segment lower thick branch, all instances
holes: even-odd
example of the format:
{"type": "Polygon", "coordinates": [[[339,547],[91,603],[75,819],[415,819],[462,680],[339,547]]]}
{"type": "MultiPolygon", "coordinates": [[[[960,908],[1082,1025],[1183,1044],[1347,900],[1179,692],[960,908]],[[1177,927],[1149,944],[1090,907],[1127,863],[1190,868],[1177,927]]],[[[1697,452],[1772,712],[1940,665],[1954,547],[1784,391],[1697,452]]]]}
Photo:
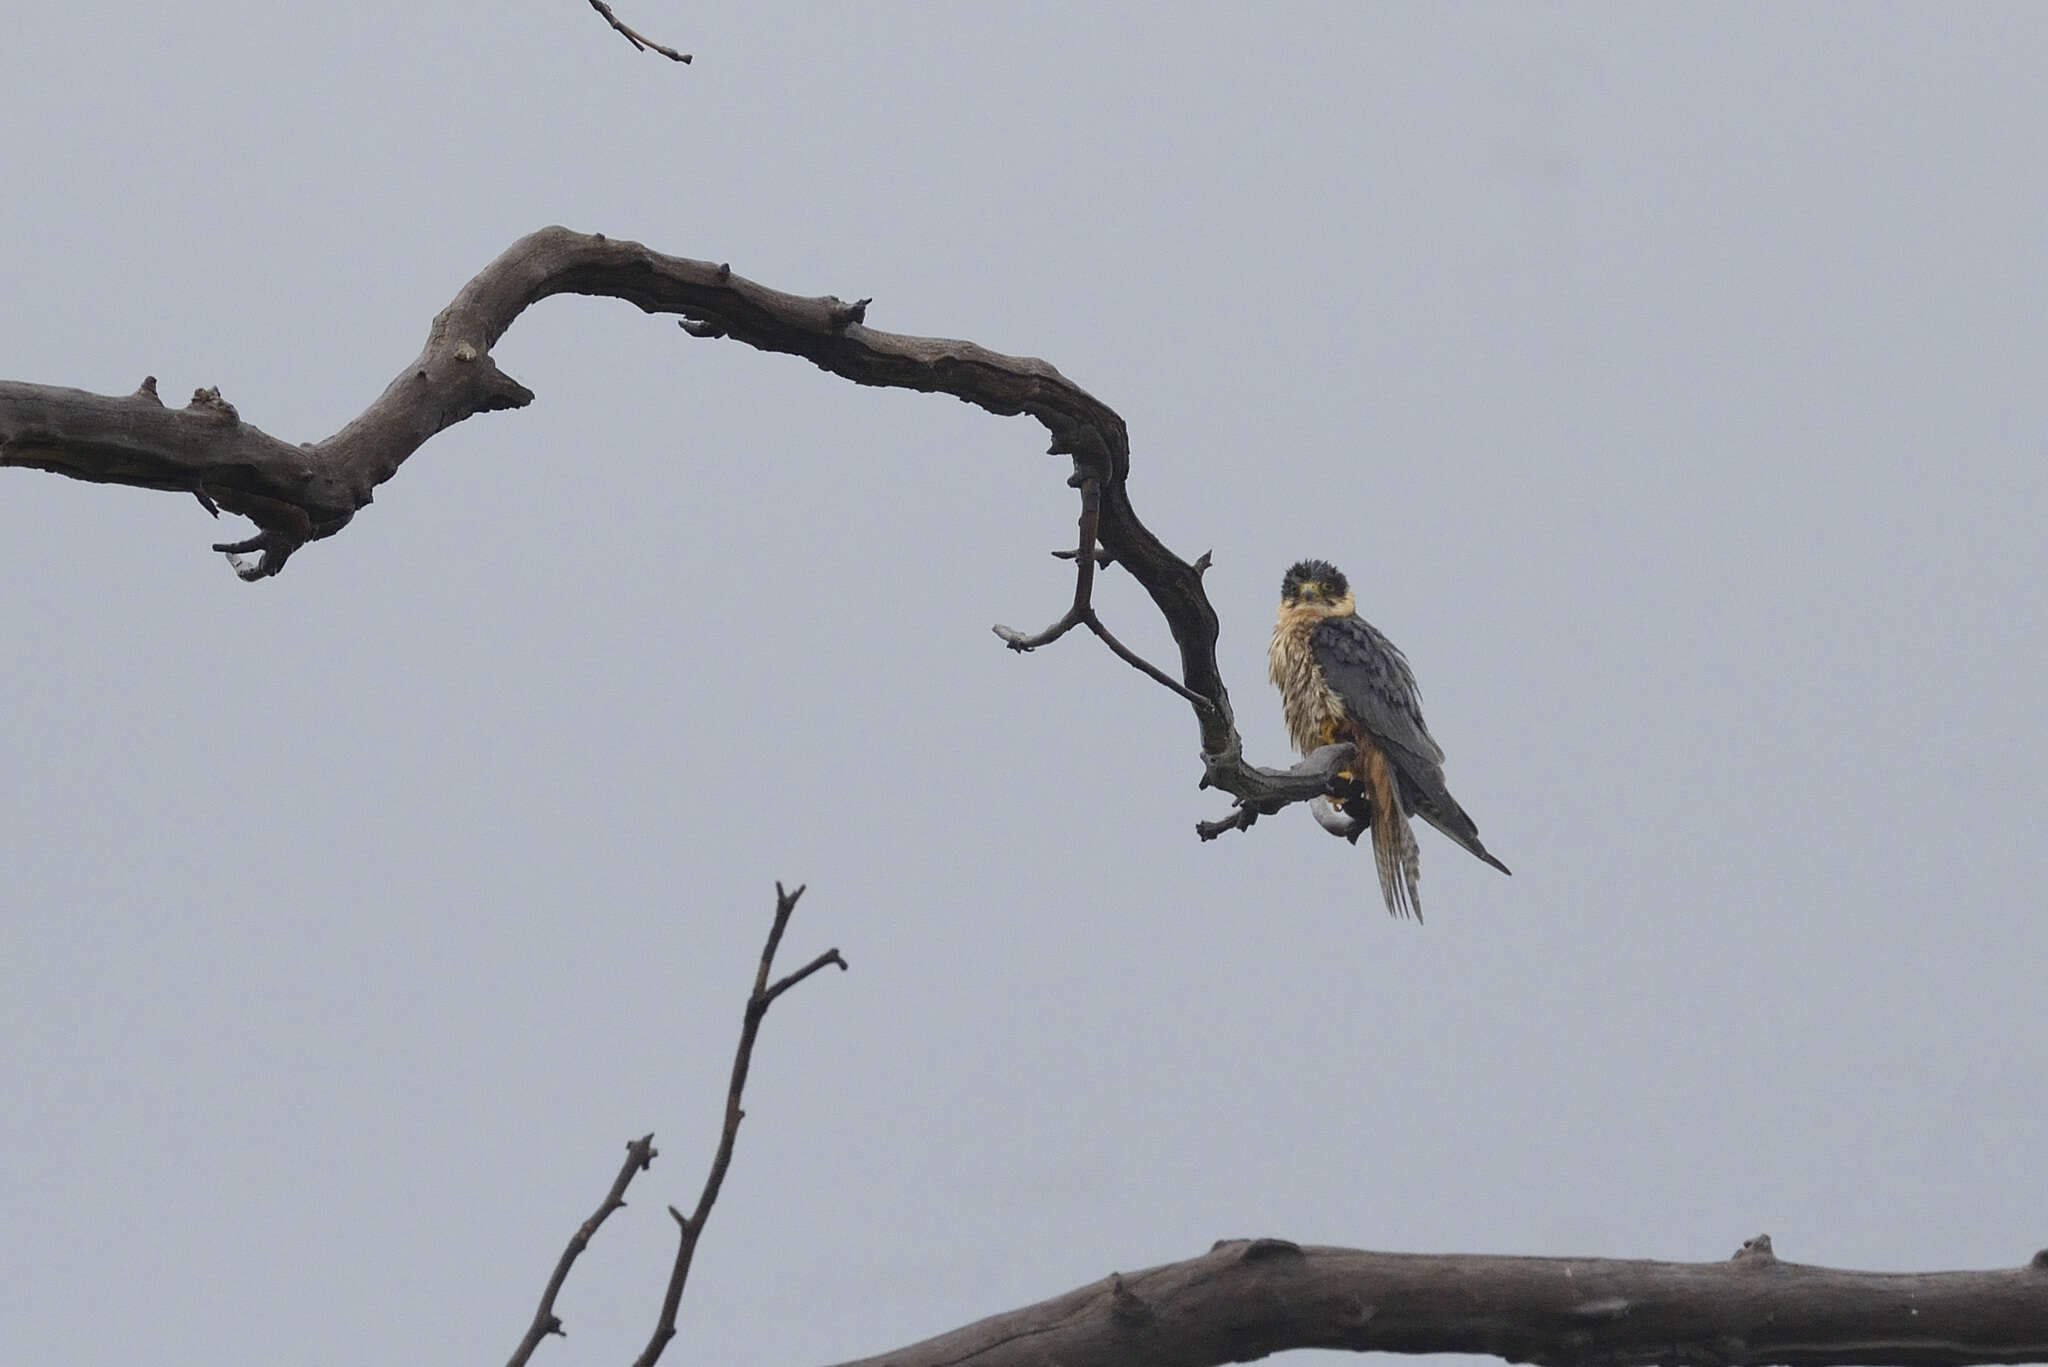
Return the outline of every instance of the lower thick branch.
{"type": "Polygon", "coordinates": [[[1779,1262],[1758,1239],[1728,1262],[1700,1264],[1592,1259],[1392,1254],[1260,1240],[1222,1242],[1201,1258],[1104,1279],[1061,1296],[848,1367],[1038,1367],[1053,1361],[1068,1367],[1208,1367],[1301,1348],[1413,1353],[1461,1352],[1543,1364],[1959,1364],[2037,1362],[2048,1358],[2048,1268],[1914,1274],[1858,1272],[1779,1262]]]}

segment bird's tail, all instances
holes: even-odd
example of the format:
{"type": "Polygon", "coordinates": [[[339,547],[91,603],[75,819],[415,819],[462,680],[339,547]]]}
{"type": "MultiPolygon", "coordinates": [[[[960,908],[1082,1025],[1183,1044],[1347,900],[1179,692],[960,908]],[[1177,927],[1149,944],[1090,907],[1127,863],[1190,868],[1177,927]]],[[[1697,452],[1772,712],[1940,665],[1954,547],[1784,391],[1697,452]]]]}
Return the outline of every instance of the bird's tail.
{"type": "Polygon", "coordinates": [[[1411,827],[1397,793],[1394,778],[1383,755],[1374,750],[1367,763],[1367,779],[1372,798],[1371,835],[1381,892],[1391,915],[1414,917],[1419,923],[1422,919],[1419,898],[1419,851],[1411,827]]]}

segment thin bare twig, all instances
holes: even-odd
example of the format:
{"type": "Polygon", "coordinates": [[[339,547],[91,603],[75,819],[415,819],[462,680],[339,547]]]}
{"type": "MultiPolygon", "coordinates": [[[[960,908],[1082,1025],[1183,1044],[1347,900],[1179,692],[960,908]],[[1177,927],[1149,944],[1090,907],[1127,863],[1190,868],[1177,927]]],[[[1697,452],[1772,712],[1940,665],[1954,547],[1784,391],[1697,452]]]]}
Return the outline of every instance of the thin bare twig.
{"type": "Polygon", "coordinates": [[[743,1017],[743,1026],[730,1078],[725,1115],[717,1151],[694,1211],[687,1217],[672,1206],[668,1209],[680,1228],[679,1245],[656,1328],[633,1367],[653,1367],[676,1332],[675,1322],[694,1253],[731,1162],[739,1125],[745,1114],[740,1104],[759,1027],[774,999],[830,964],[844,970],[848,967],[836,948],[828,950],[802,968],[772,983],[769,976],[783,935],[804,886],[786,892],[778,882],[775,914],[743,1017]]]}
{"type": "Polygon", "coordinates": [[[786,992],[825,967],[836,965],[843,970],[847,967],[836,948],[820,955],[804,967],[785,976],[768,989],[764,1003],[764,1007],[786,992]]]}
{"type": "Polygon", "coordinates": [[[1128,649],[1104,626],[1091,606],[1085,614],[1085,623],[1098,638],[1119,658],[1153,679],[1186,700],[1205,716],[1214,716],[1217,710],[1211,700],[1202,696],[1128,649]]]}
{"type": "Polygon", "coordinates": [[[602,1203],[572,1236],[547,1285],[531,1326],[508,1361],[508,1367],[524,1367],[541,1341],[549,1335],[562,1335],[565,1331],[554,1309],[556,1299],[577,1259],[586,1248],[596,1231],[612,1213],[625,1206],[624,1192],[635,1176],[649,1167],[657,1154],[651,1133],[627,1144],[628,1156],[602,1203]]]}
{"type": "Polygon", "coordinates": [[[1014,652],[1025,653],[1056,641],[1076,626],[1085,625],[1118,657],[1194,705],[1198,711],[1213,717],[1217,711],[1213,703],[1125,647],[1103,624],[1092,603],[1092,589],[1097,565],[1110,563],[1110,557],[1097,548],[1102,489],[1096,477],[1076,475],[1082,503],[1079,543],[1074,552],[1054,551],[1055,556],[1076,562],[1076,586],[1071,607],[1060,619],[1041,632],[1029,636],[1001,624],[992,629],[1014,652]]]}
{"type": "Polygon", "coordinates": [[[1072,558],[1077,566],[1075,591],[1070,608],[1061,618],[1043,631],[1030,636],[998,623],[992,630],[1015,652],[1026,653],[1051,643],[1088,619],[1092,611],[1092,586],[1099,558],[1096,552],[1100,513],[1100,485],[1094,478],[1077,478],[1082,505],[1079,521],[1079,544],[1073,553],[1054,552],[1062,558],[1072,558]]]}
{"type": "Polygon", "coordinates": [[[638,50],[652,50],[677,62],[687,64],[693,60],[691,54],[683,53],[647,38],[620,21],[605,0],[590,0],[593,9],[606,19],[612,28],[623,36],[638,50]]]}

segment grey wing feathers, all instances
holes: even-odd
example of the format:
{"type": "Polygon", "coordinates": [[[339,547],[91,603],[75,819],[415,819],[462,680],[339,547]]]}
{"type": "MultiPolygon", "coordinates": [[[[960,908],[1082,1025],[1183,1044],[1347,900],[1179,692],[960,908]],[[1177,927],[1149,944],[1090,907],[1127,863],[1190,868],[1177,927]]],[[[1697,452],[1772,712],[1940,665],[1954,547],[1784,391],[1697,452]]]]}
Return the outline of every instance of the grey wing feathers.
{"type": "Polygon", "coordinates": [[[1443,752],[1428,732],[1422,718],[1420,696],[1411,670],[1401,651],[1367,621],[1355,616],[1329,618],[1315,627],[1309,642],[1327,685],[1339,696],[1348,712],[1380,745],[1397,772],[1403,804],[1471,853],[1504,873],[1510,872],[1479,840],[1476,825],[1449,793],[1442,772],[1443,752]]]}
{"type": "Polygon", "coordinates": [[[1350,715],[1378,741],[1403,772],[1440,768],[1444,755],[1423,724],[1419,692],[1407,661],[1399,649],[1367,622],[1355,616],[1327,618],[1313,629],[1309,642],[1326,684],[1340,697],[1350,715]]]}
{"type": "Polygon", "coordinates": [[[1476,824],[1448,792],[1439,773],[1432,789],[1402,777],[1401,788],[1402,798],[1412,811],[1476,857],[1505,874],[1511,874],[1511,870],[1487,850],[1479,838],[1476,824]]]}

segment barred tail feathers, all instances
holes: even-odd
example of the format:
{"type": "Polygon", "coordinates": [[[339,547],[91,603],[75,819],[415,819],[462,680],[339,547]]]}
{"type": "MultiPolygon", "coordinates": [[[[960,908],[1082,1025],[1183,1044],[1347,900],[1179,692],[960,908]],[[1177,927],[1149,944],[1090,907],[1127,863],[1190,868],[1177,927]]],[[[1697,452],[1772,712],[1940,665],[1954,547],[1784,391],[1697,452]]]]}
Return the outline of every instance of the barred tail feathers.
{"type": "Polygon", "coordinates": [[[1381,890],[1389,912],[1396,916],[1413,916],[1419,923],[1422,919],[1419,898],[1419,851],[1410,824],[1396,791],[1395,783],[1385,756],[1374,747],[1366,757],[1365,769],[1372,800],[1372,842],[1381,890]]]}

